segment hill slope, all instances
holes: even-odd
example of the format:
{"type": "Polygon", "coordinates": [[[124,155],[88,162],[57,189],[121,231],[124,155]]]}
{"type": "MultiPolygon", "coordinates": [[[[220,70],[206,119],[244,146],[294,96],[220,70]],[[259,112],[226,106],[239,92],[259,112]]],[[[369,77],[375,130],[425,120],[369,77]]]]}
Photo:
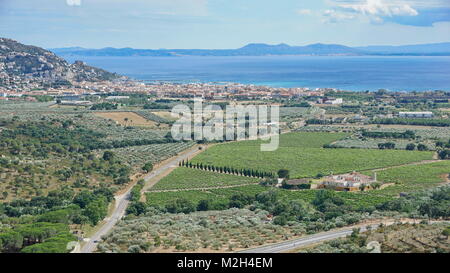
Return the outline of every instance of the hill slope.
{"type": "Polygon", "coordinates": [[[0,38],[0,86],[8,88],[15,88],[27,86],[38,88],[46,86],[70,86],[73,82],[88,81],[98,81],[113,80],[121,77],[117,74],[108,72],[104,70],[89,66],[82,62],[78,61],[73,64],[70,64],[50,51],[34,46],[25,45],[13,40],[4,38],[0,38]]]}

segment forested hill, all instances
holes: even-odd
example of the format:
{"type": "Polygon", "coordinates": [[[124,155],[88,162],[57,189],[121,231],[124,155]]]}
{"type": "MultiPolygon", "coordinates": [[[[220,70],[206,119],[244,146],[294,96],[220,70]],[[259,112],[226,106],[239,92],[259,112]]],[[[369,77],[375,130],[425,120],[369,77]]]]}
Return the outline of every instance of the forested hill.
{"type": "Polygon", "coordinates": [[[121,76],[95,67],[91,67],[82,62],[78,61],[71,65],[67,61],[51,52],[40,47],[25,45],[13,40],[5,38],[0,38],[0,86],[7,87],[17,87],[31,86],[37,88],[49,85],[70,85],[74,82],[87,81],[97,81],[112,80],[120,78],[121,76]]]}

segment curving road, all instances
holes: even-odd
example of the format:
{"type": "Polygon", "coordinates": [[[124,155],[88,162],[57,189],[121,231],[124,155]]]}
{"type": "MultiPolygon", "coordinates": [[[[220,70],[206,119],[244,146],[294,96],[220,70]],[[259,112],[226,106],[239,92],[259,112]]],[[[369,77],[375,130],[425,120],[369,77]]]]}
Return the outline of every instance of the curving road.
{"type": "MultiPolygon", "coordinates": [[[[385,225],[391,225],[396,222],[391,220],[389,221],[384,220],[379,222],[368,225],[357,225],[344,228],[337,230],[319,233],[288,241],[265,246],[241,251],[238,251],[238,253],[279,253],[286,252],[297,249],[303,247],[310,246],[322,242],[343,237],[350,235],[353,231],[354,228],[360,228],[360,232],[367,231],[368,226],[373,230],[375,230],[381,222],[385,225]]],[[[414,223],[417,221],[409,219],[401,221],[403,223],[414,223]]],[[[446,223],[450,221],[430,221],[430,223],[444,222],[446,223]]]]}
{"type": "MultiPolygon", "coordinates": [[[[355,227],[348,227],[350,228],[341,229],[336,231],[326,232],[316,234],[304,237],[297,239],[271,245],[240,251],[238,253],[280,253],[285,252],[299,248],[325,241],[343,237],[350,235],[355,227]]],[[[368,229],[365,227],[361,227],[361,232],[365,231],[368,229]]],[[[372,225],[372,228],[374,229],[379,225],[372,225]]]]}
{"type": "MultiPolygon", "coordinates": [[[[91,253],[96,250],[97,245],[100,240],[102,236],[106,235],[114,226],[125,214],[126,209],[129,203],[130,192],[132,188],[130,188],[123,194],[119,195],[115,197],[116,203],[115,201],[116,206],[111,216],[105,219],[105,223],[101,227],[91,238],[87,238],[88,241],[81,248],[77,253],[91,253]]],[[[179,155],[172,158],[164,162],[157,168],[150,173],[145,176],[144,179],[146,182],[168,171],[172,168],[177,167],[179,163],[183,160],[190,158],[195,155],[199,152],[198,146],[196,145],[179,155]]]]}

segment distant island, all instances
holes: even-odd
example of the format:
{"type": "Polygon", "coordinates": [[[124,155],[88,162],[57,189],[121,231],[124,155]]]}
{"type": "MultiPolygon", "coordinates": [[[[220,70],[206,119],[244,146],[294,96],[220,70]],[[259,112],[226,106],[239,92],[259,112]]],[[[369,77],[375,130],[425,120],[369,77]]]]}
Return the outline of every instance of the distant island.
{"type": "Polygon", "coordinates": [[[338,55],[347,56],[362,56],[366,55],[387,56],[450,56],[450,42],[446,43],[442,43],[398,46],[378,46],[352,47],[336,44],[320,44],[320,43],[303,46],[292,46],[285,44],[272,45],[260,43],[253,43],[237,49],[145,49],[123,48],[113,48],[111,47],[99,49],[89,49],[80,47],[60,48],[54,48],[49,50],[60,56],[256,56],[279,55],[299,55],[322,56],[338,55]]]}

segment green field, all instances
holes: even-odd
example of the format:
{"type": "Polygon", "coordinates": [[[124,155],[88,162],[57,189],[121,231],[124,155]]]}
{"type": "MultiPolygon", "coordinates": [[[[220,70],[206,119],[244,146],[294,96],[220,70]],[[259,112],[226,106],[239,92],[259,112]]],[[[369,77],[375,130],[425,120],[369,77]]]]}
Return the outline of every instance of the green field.
{"type": "MultiPolygon", "coordinates": [[[[428,188],[435,187],[444,182],[443,176],[450,174],[450,160],[426,164],[397,167],[378,172],[378,180],[387,183],[397,183],[382,190],[375,190],[363,192],[336,192],[336,194],[344,199],[346,203],[355,207],[364,207],[373,206],[395,198],[400,192],[413,192],[428,188]]],[[[154,192],[147,193],[147,203],[153,205],[165,205],[170,201],[179,198],[185,198],[195,203],[205,199],[209,199],[221,202],[225,202],[233,195],[239,193],[254,195],[269,190],[269,188],[258,185],[248,185],[229,188],[217,189],[211,189],[202,191],[196,190],[190,190],[175,192],[154,192]]],[[[314,198],[316,190],[308,190],[296,191],[280,189],[275,189],[281,197],[291,200],[303,200],[310,203],[314,198]]],[[[223,176],[232,176],[227,174],[223,176]]]]}
{"type": "MultiPolygon", "coordinates": [[[[148,192],[146,195],[148,205],[163,206],[176,199],[181,198],[187,199],[194,203],[197,203],[202,200],[213,200],[217,202],[221,202],[226,203],[231,196],[240,193],[251,195],[255,195],[262,192],[272,189],[258,185],[248,185],[246,186],[239,186],[230,188],[201,190],[189,190],[173,192],[148,192]]],[[[346,203],[355,207],[364,207],[377,205],[393,198],[389,196],[377,195],[371,195],[364,193],[360,193],[336,192],[337,195],[343,198],[346,203]]],[[[273,188],[282,198],[290,200],[303,200],[306,202],[311,202],[314,198],[317,191],[315,190],[309,190],[293,191],[276,188],[273,188]]]]}
{"type": "Polygon", "coordinates": [[[238,168],[249,168],[261,171],[277,172],[281,168],[290,170],[290,174],[292,178],[308,177],[313,177],[318,174],[343,173],[349,172],[354,170],[359,171],[398,165],[413,162],[432,159],[433,152],[404,151],[394,150],[348,149],[326,149],[322,148],[323,145],[344,138],[347,134],[337,133],[290,133],[281,135],[279,149],[273,152],[260,152],[260,145],[261,141],[247,141],[221,144],[214,146],[197,156],[191,161],[194,163],[200,163],[218,166],[224,166],[238,168]]]}
{"type": "Polygon", "coordinates": [[[448,176],[450,172],[450,161],[443,161],[428,164],[404,166],[388,169],[377,173],[379,181],[383,181],[385,183],[394,183],[396,184],[380,190],[376,190],[367,192],[372,195],[395,196],[402,192],[411,192],[434,187],[437,186],[445,181],[443,176],[448,176]]]}
{"type": "MultiPolygon", "coordinates": [[[[433,152],[386,150],[354,149],[323,149],[322,145],[344,138],[347,134],[321,133],[291,133],[282,136],[279,150],[275,152],[260,152],[259,147],[260,141],[247,141],[216,145],[193,159],[193,163],[199,162],[221,166],[230,166],[238,168],[251,168],[265,171],[269,170],[275,172],[282,167],[291,170],[291,177],[310,177],[322,173],[337,173],[386,167],[397,166],[390,169],[378,172],[378,180],[388,183],[397,183],[384,189],[365,192],[336,192],[346,203],[355,207],[365,207],[377,205],[396,197],[401,192],[411,192],[435,186],[443,182],[442,175],[450,172],[450,161],[439,162],[419,165],[398,166],[407,163],[432,159],[433,152]]],[[[174,172],[160,181],[153,189],[157,190],[172,189],[186,189],[178,192],[147,192],[147,203],[151,205],[163,205],[172,200],[179,198],[185,198],[195,203],[207,199],[226,203],[231,196],[238,193],[255,195],[270,189],[259,185],[250,185],[228,188],[201,190],[190,190],[188,189],[257,183],[258,179],[208,172],[195,169],[177,168],[174,172]]],[[[316,190],[291,191],[293,190],[276,189],[280,197],[292,200],[302,200],[309,202],[313,200],[316,190]]]]}
{"type": "Polygon", "coordinates": [[[174,190],[181,189],[204,188],[239,185],[255,183],[258,183],[261,179],[218,173],[183,167],[179,167],[172,172],[167,176],[160,180],[151,190],[174,190]]]}

